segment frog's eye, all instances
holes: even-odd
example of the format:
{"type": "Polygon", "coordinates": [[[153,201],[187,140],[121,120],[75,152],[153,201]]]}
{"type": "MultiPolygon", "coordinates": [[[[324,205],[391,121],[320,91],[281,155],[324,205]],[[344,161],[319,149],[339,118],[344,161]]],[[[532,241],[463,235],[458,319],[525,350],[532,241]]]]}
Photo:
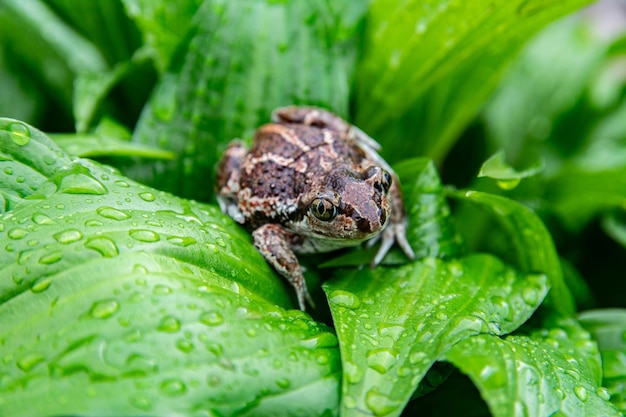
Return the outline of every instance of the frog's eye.
{"type": "Polygon", "coordinates": [[[388,192],[391,186],[392,182],[392,177],[388,171],[384,170],[383,169],[382,175],[382,179],[381,184],[385,192],[388,192]]]}
{"type": "Polygon", "coordinates": [[[333,219],[337,216],[338,212],[338,208],[332,203],[328,200],[323,198],[316,198],[311,202],[310,208],[314,216],[319,219],[325,221],[329,221],[333,219]]]}

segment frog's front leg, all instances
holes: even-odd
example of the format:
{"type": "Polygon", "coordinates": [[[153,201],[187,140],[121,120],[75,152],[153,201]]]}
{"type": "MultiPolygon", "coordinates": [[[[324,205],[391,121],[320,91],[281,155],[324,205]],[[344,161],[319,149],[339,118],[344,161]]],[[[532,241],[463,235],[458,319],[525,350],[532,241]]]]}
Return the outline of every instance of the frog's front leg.
{"type": "Polygon", "coordinates": [[[305,311],[305,299],[310,305],[314,306],[313,302],[308,292],[302,269],[291,247],[295,242],[302,238],[294,234],[289,232],[279,225],[275,224],[265,224],[252,232],[254,244],[259,251],[270,265],[279,273],[288,280],[295,289],[300,309],[305,311]]]}
{"type": "Polygon", "coordinates": [[[225,213],[239,223],[243,224],[245,220],[241,212],[238,207],[238,200],[237,195],[240,189],[240,184],[241,168],[245,160],[247,152],[245,144],[239,140],[233,140],[227,147],[217,169],[216,196],[221,209],[225,213]]]}

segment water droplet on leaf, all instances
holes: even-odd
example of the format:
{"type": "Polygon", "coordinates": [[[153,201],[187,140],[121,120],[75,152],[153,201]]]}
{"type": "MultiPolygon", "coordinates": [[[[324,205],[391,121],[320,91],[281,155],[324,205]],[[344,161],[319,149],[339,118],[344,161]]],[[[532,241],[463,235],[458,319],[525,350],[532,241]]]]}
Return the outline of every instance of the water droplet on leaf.
{"type": "Polygon", "coordinates": [[[81,232],[75,229],[68,229],[61,232],[54,234],[53,237],[58,242],[62,244],[69,244],[76,241],[81,240],[83,236],[81,232]]]}
{"type": "Polygon", "coordinates": [[[86,248],[95,250],[105,257],[110,258],[117,256],[119,252],[118,248],[112,240],[108,238],[103,236],[90,238],[85,244],[86,248]]]}
{"type": "Polygon", "coordinates": [[[113,299],[106,299],[104,300],[97,301],[92,304],[89,312],[92,317],[99,319],[104,319],[112,316],[120,308],[119,302],[113,299]]]}
{"type": "Polygon", "coordinates": [[[108,206],[100,207],[96,210],[97,214],[105,218],[114,220],[119,221],[125,220],[130,218],[130,215],[120,210],[108,206]]]}
{"type": "Polygon", "coordinates": [[[181,327],[180,321],[176,318],[172,316],[165,316],[161,321],[159,324],[158,329],[159,331],[168,332],[176,332],[180,330],[180,325],[181,327]]]}
{"type": "Polygon", "coordinates": [[[31,137],[31,133],[29,128],[24,124],[19,122],[15,122],[8,125],[7,129],[11,134],[11,138],[14,143],[19,146],[23,146],[29,143],[31,137]]]}
{"type": "Polygon", "coordinates": [[[329,301],[337,306],[346,308],[351,309],[355,309],[359,307],[361,303],[359,297],[352,293],[344,290],[333,290],[329,297],[329,301]]]}
{"type": "Polygon", "coordinates": [[[135,240],[148,243],[152,242],[156,242],[160,240],[160,238],[158,234],[150,230],[141,229],[129,230],[129,236],[135,240]]]}

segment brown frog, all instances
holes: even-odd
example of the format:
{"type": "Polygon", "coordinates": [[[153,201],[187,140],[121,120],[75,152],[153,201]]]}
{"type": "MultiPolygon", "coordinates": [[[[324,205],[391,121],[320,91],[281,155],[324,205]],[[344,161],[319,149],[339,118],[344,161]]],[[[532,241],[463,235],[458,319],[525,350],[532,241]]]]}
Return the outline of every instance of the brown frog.
{"type": "Polygon", "coordinates": [[[251,149],[247,150],[242,141],[234,140],[228,147],[218,166],[217,179],[217,196],[221,209],[236,221],[252,232],[254,244],[270,265],[288,280],[295,289],[300,308],[305,309],[305,300],[312,304],[300,266],[294,253],[319,253],[357,245],[368,239],[371,245],[382,236],[382,243],[371,265],[379,263],[396,240],[409,259],[415,256],[406,238],[407,223],[398,179],[393,171],[377,152],[380,147],[372,138],[329,111],[313,107],[289,106],[273,111],[272,122],[261,127],[256,132],[251,149]]]}

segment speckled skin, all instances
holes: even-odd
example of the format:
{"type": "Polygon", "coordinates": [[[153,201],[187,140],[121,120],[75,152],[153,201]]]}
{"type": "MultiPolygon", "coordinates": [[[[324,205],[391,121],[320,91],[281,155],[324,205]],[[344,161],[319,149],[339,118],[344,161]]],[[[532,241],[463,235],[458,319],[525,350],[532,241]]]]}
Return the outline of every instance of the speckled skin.
{"type": "Polygon", "coordinates": [[[301,309],[305,310],[304,299],[312,303],[307,291],[301,268],[294,253],[319,253],[356,245],[370,238],[373,243],[382,235],[382,244],[372,264],[377,265],[396,240],[410,259],[415,256],[406,239],[406,218],[397,177],[385,161],[377,154],[378,144],[361,131],[330,112],[318,108],[292,106],[278,109],[273,113],[272,122],[257,129],[250,151],[241,141],[233,141],[228,147],[218,167],[217,180],[217,195],[221,209],[252,232],[254,244],[267,261],[295,287],[301,309]]]}

